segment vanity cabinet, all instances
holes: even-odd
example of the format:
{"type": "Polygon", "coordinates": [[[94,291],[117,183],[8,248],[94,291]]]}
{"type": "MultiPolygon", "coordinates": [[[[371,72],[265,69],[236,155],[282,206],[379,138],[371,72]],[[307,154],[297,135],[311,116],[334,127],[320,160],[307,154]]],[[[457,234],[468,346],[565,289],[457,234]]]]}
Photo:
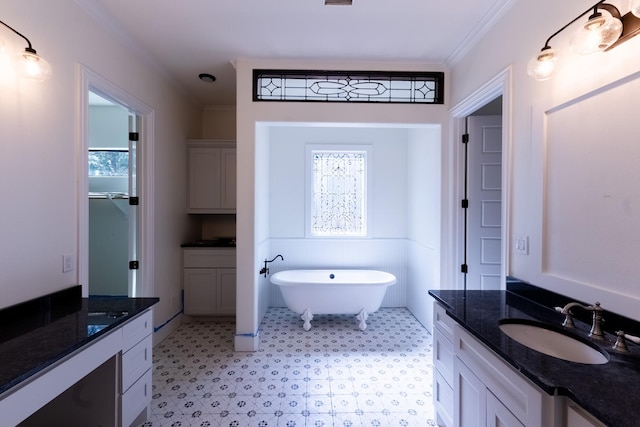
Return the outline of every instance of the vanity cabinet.
{"type": "Polygon", "coordinates": [[[434,304],[434,311],[433,357],[434,361],[434,386],[433,397],[436,420],[439,426],[444,427],[453,427],[453,404],[454,400],[453,393],[454,366],[453,337],[454,320],[447,315],[444,308],[439,304],[434,304]]]}
{"type": "Polygon", "coordinates": [[[113,331],[64,358],[35,378],[28,380],[26,384],[0,398],[1,426],[18,425],[25,427],[58,426],[80,427],[91,426],[111,426],[122,427],[139,426],[147,420],[149,406],[152,399],[152,351],[153,309],[149,308],[113,331]]]}
{"type": "Polygon", "coordinates": [[[480,427],[508,426],[519,427],[545,427],[554,425],[553,400],[528,380],[509,366],[498,356],[472,336],[445,313],[444,307],[435,302],[434,309],[434,401],[438,425],[449,427],[475,426],[480,427]]]}
{"type": "Polygon", "coordinates": [[[565,416],[566,418],[565,423],[566,427],[607,427],[603,423],[596,419],[590,414],[582,408],[570,400],[565,399],[565,416]]]}
{"type": "Polygon", "coordinates": [[[499,357],[460,326],[454,324],[454,352],[456,356],[454,360],[454,425],[458,426],[475,425],[469,420],[486,420],[486,424],[474,424],[490,426],[499,425],[537,427],[545,427],[553,425],[553,405],[552,398],[514,370],[499,357]]]}
{"type": "Polygon", "coordinates": [[[209,249],[197,248],[195,249],[183,249],[183,266],[184,275],[183,279],[184,293],[184,314],[189,315],[199,316],[220,315],[234,315],[236,307],[236,288],[235,249],[228,248],[220,249],[209,249]]]}
{"type": "Polygon", "coordinates": [[[188,176],[187,213],[206,214],[231,214],[236,212],[236,188],[237,184],[236,171],[236,150],[235,141],[197,140],[187,140],[188,157],[188,176]]]}
{"type": "Polygon", "coordinates": [[[121,360],[121,388],[119,392],[121,412],[121,421],[123,426],[131,426],[136,420],[145,421],[147,417],[147,409],[151,401],[152,375],[152,336],[153,326],[152,311],[149,310],[122,327],[123,339],[123,346],[121,360]]]}

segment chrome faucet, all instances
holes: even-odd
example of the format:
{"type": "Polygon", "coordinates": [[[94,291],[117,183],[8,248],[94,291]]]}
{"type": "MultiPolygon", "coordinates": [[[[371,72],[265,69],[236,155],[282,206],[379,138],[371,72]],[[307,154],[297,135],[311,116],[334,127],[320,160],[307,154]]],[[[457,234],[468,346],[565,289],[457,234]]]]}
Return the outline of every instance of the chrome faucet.
{"type": "Polygon", "coordinates": [[[576,302],[571,302],[562,307],[555,307],[555,310],[565,315],[565,319],[563,323],[563,326],[568,329],[576,328],[573,319],[573,314],[570,308],[577,307],[593,312],[593,317],[592,326],[589,334],[593,339],[604,340],[604,334],[602,330],[602,324],[603,320],[602,315],[603,310],[600,306],[600,302],[597,302],[593,305],[586,306],[576,302]]]}

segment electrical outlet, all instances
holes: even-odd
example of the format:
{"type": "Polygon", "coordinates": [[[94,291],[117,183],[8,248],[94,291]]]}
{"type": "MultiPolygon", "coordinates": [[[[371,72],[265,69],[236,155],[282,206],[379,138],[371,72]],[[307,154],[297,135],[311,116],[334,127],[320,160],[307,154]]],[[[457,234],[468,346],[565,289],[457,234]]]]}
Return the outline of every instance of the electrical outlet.
{"type": "Polygon", "coordinates": [[[72,271],[74,269],[73,256],[70,254],[64,254],[63,257],[63,263],[62,272],[65,273],[72,271]]]}

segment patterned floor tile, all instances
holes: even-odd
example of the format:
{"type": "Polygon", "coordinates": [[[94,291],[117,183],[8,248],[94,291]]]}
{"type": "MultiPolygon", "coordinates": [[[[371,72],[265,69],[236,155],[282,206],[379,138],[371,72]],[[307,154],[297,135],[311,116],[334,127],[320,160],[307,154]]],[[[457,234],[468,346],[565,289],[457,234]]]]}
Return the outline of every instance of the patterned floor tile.
{"type": "Polygon", "coordinates": [[[184,324],[154,348],[153,371],[153,393],[149,419],[143,427],[353,427],[434,426],[432,399],[432,338],[407,309],[381,309],[370,317],[367,330],[361,331],[352,316],[327,315],[315,317],[311,331],[304,331],[299,316],[285,308],[269,308],[261,326],[260,349],[254,353],[234,352],[233,347],[235,328],[234,322],[197,322],[184,324]]]}

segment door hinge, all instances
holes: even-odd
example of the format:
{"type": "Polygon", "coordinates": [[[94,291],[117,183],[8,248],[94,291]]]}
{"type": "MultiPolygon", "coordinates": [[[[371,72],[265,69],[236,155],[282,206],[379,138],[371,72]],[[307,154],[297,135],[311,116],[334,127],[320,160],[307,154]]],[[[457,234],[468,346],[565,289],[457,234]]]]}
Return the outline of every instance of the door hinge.
{"type": "Polygon", "coordinates": [[[129,205],[131,206],[135,206],[139,205],[139,197],[135,196],[130,196],[129,199],[129,205]]]}
{"type": "Polygon", "coordinates": [[[461,273],[468,273],[468,265],[466,264],[462,264],[461,267],[461,273]]]}
{"type": "Polygon", "coordinates": [[[461,202],[461,206],[463,209],[467,209],[469,207],[469,203],[468,199],[462,199],[461,202]]]}
{"type": "Polygon", "coordinates": [[[139,141],[139,133],[137,132],[129,132],[129,140],[132,141],[139,141]]]}
{"type": "Polygon", "coordinates": [[[465,144],[469,142],[469,134],[467,133],[468,134],[463,134],[462,137],[462,143],[465,144]]]}
{"type": "Polygon", "coordinates": [[[135,270],[139,269],[139,261],[135,260],[129,262],[129,269],[131,270],[135,270]]]}

